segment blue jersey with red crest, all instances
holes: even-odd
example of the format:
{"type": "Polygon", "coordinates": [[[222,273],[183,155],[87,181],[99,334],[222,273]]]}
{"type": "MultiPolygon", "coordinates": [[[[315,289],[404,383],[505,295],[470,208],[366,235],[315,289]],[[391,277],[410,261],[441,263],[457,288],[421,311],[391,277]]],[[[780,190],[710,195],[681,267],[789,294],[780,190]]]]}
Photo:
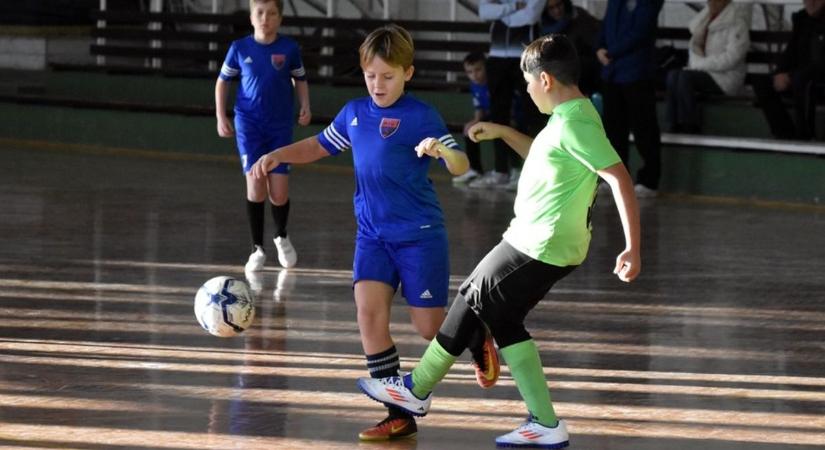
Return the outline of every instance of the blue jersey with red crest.
{"type": "Polygon", "coordinates": [[[333,156],[351,147],[355,170],[356,186],[354,205],[359,235],[371,238],[397,242],[416,240],[430,234],[433,229],[443,229],[443,214],[428,173],[431,157],[417,157],[415,147],[424,139],[430,137],[438,139],[449,148],[460,149],[447,129],[443,120],[434,108],[406,93],[392,105],[385,108],[376,105],[370,97],[358,98],[347,103],[329,126],[318,135],[319,143],[333,156]]]}
{"type": "Polygon", "coordinates": [[[275,41],[267,45],[259,43],[251,35],[232,42],[220,72],[220,78],[228,81],[240,77],[234,109],[236,116],[236,122],[240,120],[253,126],[255,131],[263,135],[269,134],[272,129],[292,129],[294,121],[294,103],[292,79],[305,80],[306,74],[301,60],[299,48],[296,42],[288,37],[279,34],[275,41]]]}

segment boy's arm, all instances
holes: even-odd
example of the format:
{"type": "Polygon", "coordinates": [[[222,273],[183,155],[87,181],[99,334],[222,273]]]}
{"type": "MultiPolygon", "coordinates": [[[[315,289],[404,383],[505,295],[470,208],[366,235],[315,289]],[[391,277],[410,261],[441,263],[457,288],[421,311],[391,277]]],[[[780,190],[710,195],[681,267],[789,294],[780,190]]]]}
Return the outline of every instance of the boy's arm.
{"type": "Polygon", "coordinates": [[[308,82],[305,80],[295,80],[295,89],[299,104],[299,110],[298,123],[303,126],[309,125],[311,121],[311,115],[309,93],[308,82]]]}
{"type": "Polygon", "coordinates": [[[489,122],[479,122],[470,128],[468,136],[475,142],[500,138],[523,158],[527,157],[533,138],[519,132],[511,127],[489,122]]]}
{"type": "Polygon", "coordinates": [[[612,189],[614,200],[622,223],[627,247],[617,257],[614,272],[622,281],[629,282],[638,276],[641,268],[640,249],[640,225],[638,205],[632,180],[624,164],[620,162],[605,169],[597,171],[598,175],[606,181],[612,189]]]}
{"type": "Polygon", "coordinates": [[[215,109],[217,121],[217,131],[220,137],[230,137],[234,135],[234,129],[231,120],[229,120],[226,114],[226,100],[229,83],[221,78],[218,78],[216,82],[215,91],[215,109]]]}
{"type": "Polygon", "coordinates": [[[443,160],[448,171],[453,175],[463,175],[469,168],[469,162],[468,158],[464,152],[452,149],[443,144],[440,140],[430,137],[423,140],[416,146],[415,150],[419,158],[426,154],[434,158],[443,160]]]}
{"type": "Polygon", "coordinates": [[[269,172],[278,165],[282,163],[301,164],[310,163],[331,155],[319,142],[317,136],[311,136],[295,143],[279,148],[268,153],[261,157],[253,166],[251,170],[255,178],[265,178],[269,172]]]}

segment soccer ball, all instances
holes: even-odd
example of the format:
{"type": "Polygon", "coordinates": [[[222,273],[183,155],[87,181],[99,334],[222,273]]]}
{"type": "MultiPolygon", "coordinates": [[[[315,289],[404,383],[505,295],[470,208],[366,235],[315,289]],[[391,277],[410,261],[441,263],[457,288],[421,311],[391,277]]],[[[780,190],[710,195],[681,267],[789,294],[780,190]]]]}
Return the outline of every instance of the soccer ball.
{"type": "Polygon", "coordinates": [[[219,276],[206,281],[195,294],[194,309],[195,316],[202,327],[211,334],[220,337],[232,337],[242,332],[251,325],[255,314],[254,297],[246,283],[240,280],[226,276],[219,276]]]}

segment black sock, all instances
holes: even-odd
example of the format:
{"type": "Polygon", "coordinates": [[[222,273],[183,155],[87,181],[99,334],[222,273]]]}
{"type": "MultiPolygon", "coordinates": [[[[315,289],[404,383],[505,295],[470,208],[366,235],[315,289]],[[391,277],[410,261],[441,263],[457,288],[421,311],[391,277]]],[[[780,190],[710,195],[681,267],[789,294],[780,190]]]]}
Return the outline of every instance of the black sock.
{"type": "Polygon", "coordinates": [[[247,200],[247,211],[253,244],[259,246],[263,247],[264,216],[264,202],[254,202],[247,200]]]}
{"type": "Polygon", "coordinates": [[[290,203],[288,199],[287,202],[280,206],[270,203],[271,211],[275,226],[275,235],[278,237],[284,237],[288,235],[286,229],[289,212],[290,203]]]}
{"type": "MultiPolygon", "coordinates": [[[[400,361],[395,345],[388,349],[379,353],[370,355],[366,355],[367,363],[367,367],[372,378],[382,378],[394,376],[398,376],[400,368],[400,361]]],[[[389,415],[392,419],[411,417],[410,415],[401,409],[394,406],[388,406],[389,415]]]]}

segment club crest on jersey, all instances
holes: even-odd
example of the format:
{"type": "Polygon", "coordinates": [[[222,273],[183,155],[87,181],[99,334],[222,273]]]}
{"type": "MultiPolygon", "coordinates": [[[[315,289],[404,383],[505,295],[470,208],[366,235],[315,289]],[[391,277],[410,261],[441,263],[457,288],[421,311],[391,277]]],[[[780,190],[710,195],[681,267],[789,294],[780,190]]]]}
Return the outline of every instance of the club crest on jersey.
{"type": "Polygon", "coordinates": [[[283,54],[272,54],[271,57],[271,62],[273,67],[277,70],[281,70],[284,66],[286,58],[287,57],[283,54]]]}
{"type": "Polygon", "coordinates": [[[400,119],[390,118],[382,118],[380,125],[380,132],[383,138],[388,138],[396,132],[399,127],[400,123],[400,119]]]}

